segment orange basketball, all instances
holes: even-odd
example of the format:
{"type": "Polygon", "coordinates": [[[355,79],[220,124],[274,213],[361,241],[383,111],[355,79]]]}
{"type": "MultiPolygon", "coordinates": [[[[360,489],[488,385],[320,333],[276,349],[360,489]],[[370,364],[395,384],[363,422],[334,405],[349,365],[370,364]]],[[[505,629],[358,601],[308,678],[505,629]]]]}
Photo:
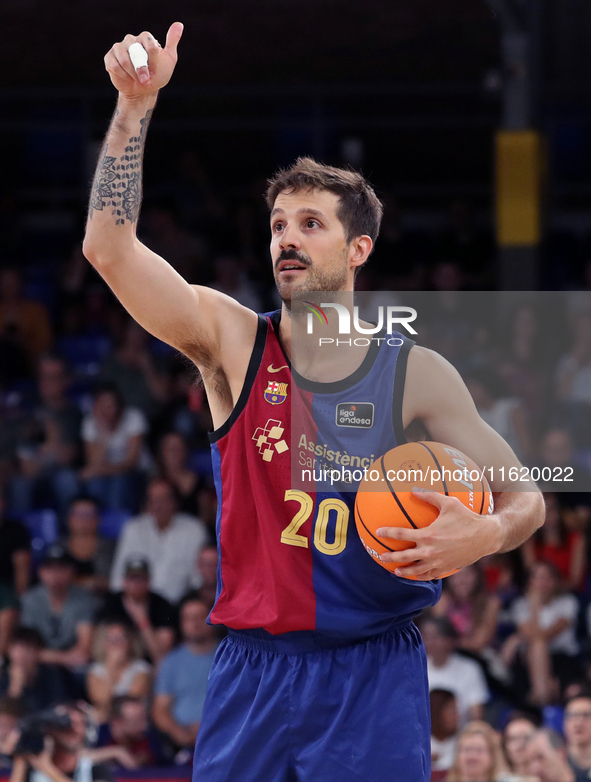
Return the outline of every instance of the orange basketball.
{"type": "MultiPolygon", "coordinates": [[[[385,563],[381,558],[382,554],[414,547],[413,543],[378,537],[375,531],[382,527],[422,528],[431,524],[440,513],[435,506],[414,496],[411,489],[418,487],[456,497],[469,509],[482,515],[491,514],[494,509],[493,497],[486,477],[474,461],[456,449],[437,442],[413,442],[396,447],[374,461],[361,482],[356,496],[355,515],[357,529],[362,543],[367,551],[378,564],[393,572],[401,563],[385,563]]],[[[455,570],[443,576],[451,575],[455,570]]]]}

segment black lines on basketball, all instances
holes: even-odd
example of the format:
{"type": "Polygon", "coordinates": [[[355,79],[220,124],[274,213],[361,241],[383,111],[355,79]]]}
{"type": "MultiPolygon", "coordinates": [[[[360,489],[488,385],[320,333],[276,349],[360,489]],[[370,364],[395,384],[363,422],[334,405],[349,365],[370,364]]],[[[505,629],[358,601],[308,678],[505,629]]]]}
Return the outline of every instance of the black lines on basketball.
{"type": "Polygon", "coordinates": [[[380,539],[373,534],[368,528],[364,522],[361,515],[358,506],[356,509],[357,516],[363,527],[371,538],[377,543],[388,550],[388,551],[393,552],[397,550],[391,548],[387,545],[380,539]]]}
{"type": "Polygon", "coordinates": [[[482,475],[480,479],[481,487],[481,506],[479,512],[480,516],[482,513],[484,506],[485,501],[485,497],[487,493],[487,490],[485,489],[483,476],[482,475]]]}
{"type": "Polygon", "coordinates": [[[382,456],[380,460],[380,464],[383,476],[394,499],[400,509],[408,521],[414,529],[418,529],[410,516],[400,501],[387,476],[384,461],[384,456],[382,456]]]}
{"type": "Polygon", "coordinates": [[[431,449],[423,442],[418,442],[417,444],[423,447],[428,451],[436,465],[438,471],[441,476],[443,486],[445,495],[449,496],[447,484],[444,475],[444,473],[439,462],[437,458],[431,449]]]}

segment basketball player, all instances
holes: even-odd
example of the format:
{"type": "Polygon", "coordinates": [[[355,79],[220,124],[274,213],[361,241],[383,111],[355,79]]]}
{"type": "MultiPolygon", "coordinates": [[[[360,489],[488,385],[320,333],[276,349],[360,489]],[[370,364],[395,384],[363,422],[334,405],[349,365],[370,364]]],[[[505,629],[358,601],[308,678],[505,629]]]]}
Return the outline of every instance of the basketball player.
{"type": "MultiPolygon", "coordinates": [[[[362,546],[351,519],[354,495],[291,490],[289,461],[300,445],[290,441],[290,410],[285,398],[295,386],[290,363],[292,348],[291,294],[298,290],[352,291],[355,271],[366,262],[378,232],[383,207],[362,176],[305,160],[275,177],[270,186],[272,271],[284,306],[270,317],[258,315],[215,290],[187,284],[166,261],[141,244],[135,236],[141,197],[142,160],[147,130],[159,90],[167,84],[175,66],[182,25],[176,22],[169,29],[164,49],[149,33],[126,37],[109,51],[104,62],[120,98],[97,166],[83,251],[131,315],[148,331],[188,356],[201,371],[215,427],[211,440],[219,504],[217,527],[220,558],[217,600],[210,620],[230,628],[213,665],[195,756],[194,777],[197,782],[365,782],[375,780],[426,782],[430,776],[428,692],[424,651],[412,617],[439,599],[441,574],[466,565],[488,554],[518,547],[543,521],[543,504],[533,485],[517,493],[493,479],[497,507],[493,515],[481,518],[453,498],[431,493],[421,496],[440,510],[437,520],[425,530],[385,529],[384,535],[417,543],[414,549],[394,555],[404,565],[393,575],[372,561],[362,546]],[[149,55],[148,67],[135,70],[127,50],[137,40],[149,55]],[[340,533],[326,534],[336,515],[340,533]]],[[[454,369],[440,357],[407,341],[397,349],[370,348],[355,372],[329,385],[300,379],[327,432],[337,403],[357,399],[375,404],[375,422],[363,434],[372,453],[379,454],[404,441],[404,428],[421,418],[431,438],[464,450],[481,466],[520,465],[504,441],[479,419],[467,389],[454,369]]],[[[335,449],[343,447],[335,430],[335,449]]]]}

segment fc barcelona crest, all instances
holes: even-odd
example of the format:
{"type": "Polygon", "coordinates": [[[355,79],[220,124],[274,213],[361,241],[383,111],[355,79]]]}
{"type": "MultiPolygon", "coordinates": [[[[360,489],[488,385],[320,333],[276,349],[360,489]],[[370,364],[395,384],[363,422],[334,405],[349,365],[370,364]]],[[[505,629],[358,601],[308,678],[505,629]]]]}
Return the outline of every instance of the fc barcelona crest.
{"type": "Polygon", "coordinates": [[[264,397],[267,402],[273,405],[283,404],[287,398],[288,383],[280,383],[273,381],[269,381],[266,389],[264,393],[264,397]]]}

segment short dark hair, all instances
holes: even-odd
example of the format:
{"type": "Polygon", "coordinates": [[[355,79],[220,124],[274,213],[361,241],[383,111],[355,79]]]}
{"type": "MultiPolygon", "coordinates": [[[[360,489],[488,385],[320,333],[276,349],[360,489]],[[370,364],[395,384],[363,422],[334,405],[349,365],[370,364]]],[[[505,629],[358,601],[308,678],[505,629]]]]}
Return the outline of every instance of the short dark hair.
{"type": "Polygon", "coordinates": [[[200,594],[199,590],[193,589],[184,595],[180,601],[178,605],[178,609],[179,617],[182,610],[186,604],[194,602],[198,602],[205,606],[209,615],[210,607],[200,594]]]}
{"type": "Polygon", "coordinates": [[[15,698],[7,696],[0,698],[0,714],[8,715],[17,718],[21,718],[24,714],[25,709],[22,700],[19,698],[15,698]]]}
{"type": "Polygon", "coordinates": [[[75,504],[82,503],[82,502],[92,504],[95,508],[97,513],[100,514],[101,510],[101,503],[96,498],[91,495],[82,493],[75,496],[70,500],[68,504],[68,515],[75,504]]]}
{"type": "Polygon", "coordinates": [[[117,384],[106,381],[101,381],[95,387],[93,393],[93,399],[95,400],[100,396],[104,394],[110,394],[115,398],[119,412],[123,411],[125,407],[125,400],[122,392],[120,388],[117,384]]]}
{"type": "Polygon", "coordinates": [[[43,638],[37,629],[26,627],[17,627],[12,632],[10,640],[10,644],[21,644],[39,649],[40,650],[46,647],[43,638]]]}
{"type": "Polygon", "coordinates": [[[113,698],[109,712],[109,720],[120,719],[123,717],[123,710],[126,704],[130,703],[139,704],[145,704],[145,700],[137,696],[125,695],[121,695],[113,698]]]}
{"type": "Polygon", "coordinates": [[[344,226],[347,242],[351,242],[356,236],[369,235],[374,243],[378,236],[384,208],[382,203],[369,183],[361,174],[351,169],[339,168],[322,164],[309,157],[301,157],[289,168],[281,169],[267,182],[266,201],[271,211],[277,197],[282,192],[290,193],[309,190],[322,190],[331,192],[338,196],[340,201],[337,211],[337,217],[344,226]]]}
{"type": "Polygon", "coordinates": [[[449,618],[445,616],[439,616],[427,615],[420,621],[420,628],[424,627],[425,625],[430,624],[434,626],[439,636],[451,640],[457,641],[459,638],[459,633],[449,618]]]}

